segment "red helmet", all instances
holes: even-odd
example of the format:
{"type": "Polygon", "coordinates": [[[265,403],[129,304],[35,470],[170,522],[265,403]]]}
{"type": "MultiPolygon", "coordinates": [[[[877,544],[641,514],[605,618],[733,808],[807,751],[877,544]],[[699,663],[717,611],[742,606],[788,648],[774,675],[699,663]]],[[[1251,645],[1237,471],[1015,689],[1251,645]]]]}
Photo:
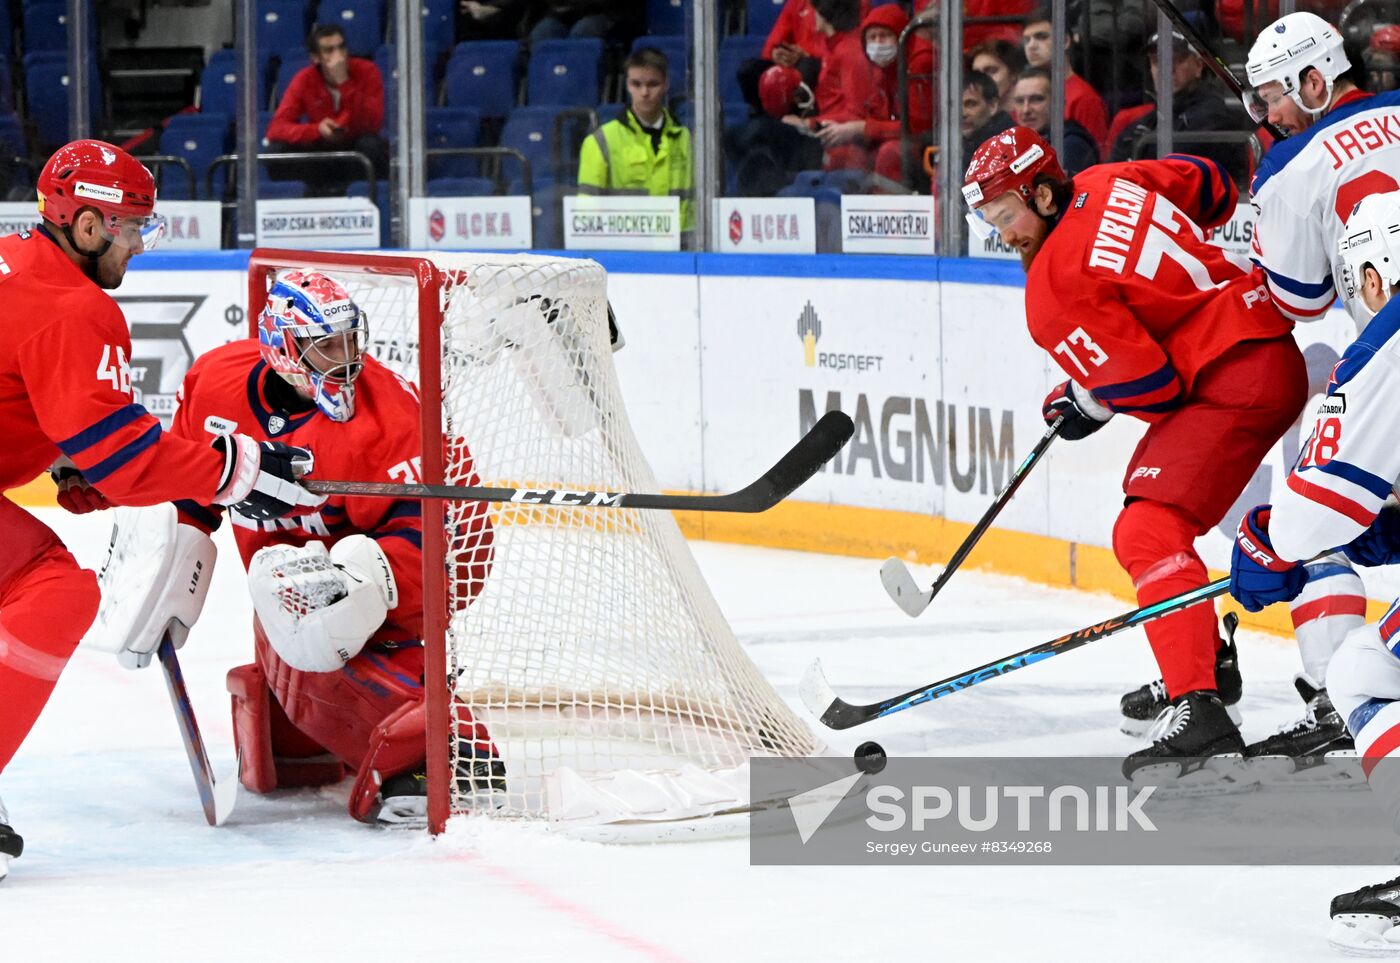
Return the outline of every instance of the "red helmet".
{"type": "Polygon", "coordinates": [[[758,87],[761,104],[768,115],[776,119],[808,109],[812,106],[813,98],[799,71],[792,67],[773,65],[760,76],[758,87]]]}
{"type": "Polygon", "coordinates": [[[1368,49],[1389,52],[1393,54],[1400,53],[1400,26],[1392,24],[1384,24],[1376,27],[1371,36],[1368,49]]]}
{"type": "Polygon", "coordinates": [[[39,212],[44,219],[59,227],[68,227],[81,209],[91,207],[102,213],[105,222],[120,221],[127,218],[148,218],[153,214],[156,191],[153,175],[146,167],[121,148],[96,140],[78,140],[63,146],[51,156],[38,177],[37,186],[39,212]]]}
{"type": "Polygon", "coordinates": [[[1057,159],[1052,147],[1036,132],[1023,126],[1016,126],[989,138],[978,147],[966,171],[963,189],[964,198],[973,211],[1004,193],[1015,191],[1029,203],[1033,193],[1033,182],[1036,175],[1043,173],[1059,180],[1065,180],[1066,176],[1057,159]]]}

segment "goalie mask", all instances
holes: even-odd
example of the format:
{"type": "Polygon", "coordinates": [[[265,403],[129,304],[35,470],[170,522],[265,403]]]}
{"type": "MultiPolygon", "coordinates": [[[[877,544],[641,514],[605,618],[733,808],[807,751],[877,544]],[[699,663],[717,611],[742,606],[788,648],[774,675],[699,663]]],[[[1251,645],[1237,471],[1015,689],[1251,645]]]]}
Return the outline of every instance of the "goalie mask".
{"type": "Polygon", "coordinates": [[[1346,302],[1354,302],[1370,316],[1374,314],[1361,297],[1365,267],[1370,266],[1377,272],[1384,286],[1384,292],[1388,298],[1391,287],[1400,283],[1400,191],[1369,195],[1357,204],[1346,224],[1343,236],[1339,243],[1338,288],[1346,302]]]}
{"type": "Polygon", "coordinates": [[[363,366],[362,356],[367,337],[367,319],[340,283],[317,272],[291,271],[276,279],[259,318],[259,339],[262,357],[278,374],[309,397],[323,413],[336,422],[347,422],[354,414],[354,382],[363,366]]]}

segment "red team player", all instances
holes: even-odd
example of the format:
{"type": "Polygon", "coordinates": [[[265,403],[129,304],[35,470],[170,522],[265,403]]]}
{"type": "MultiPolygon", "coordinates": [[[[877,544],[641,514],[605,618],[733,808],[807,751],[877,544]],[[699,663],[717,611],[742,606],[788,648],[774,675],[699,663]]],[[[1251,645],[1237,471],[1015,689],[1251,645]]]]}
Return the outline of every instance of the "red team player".
{"type": "MultiPolygon", "coordinates": [[[[417,500],[331,497],[317,512],[266,524],[230,514],[258,618],[254,625],[255,662],[228,673],[243,785],[256,792],[339,781],[347,769],[357,773],[349,810],[358,819],[382,821],[416,820],[424,816],[423,771],[425,751],[421,505],[417,500]]],[[[415,389],[363,351],[369,321],[339,283],[317,272],[289,272],[275,280],[259,320],[259,339],[226,344],[199,357],[184,379],[171,433],[191,440],[234,429],[256,438],[283,441],[311,451],[324,477],[403,482],[418,481],[419,410],[415,389]]],[[[459,525],[458,572],[479,592],[490,570],[492,531],[484,503],[475,503],[459,525]]],[[[467,723],[461,728],[460,777],[467,792],[503,788],[504,770],[484,730],[467,723]]],[[[219,513],[200,500],[177,501],[180,522],[208,534],[220,524],[219,513]]]]}
{"type": "MultiPolygon", "coordinates": [[[[1290,333],[1292,325],[1274,306],[1261,278],[1203,239],[1202,229],[1221,224],[1234,208],[1238,192],[1222,168],[1207,159],[1177,155],[1160,160],[1096,166],[1068,180],[1048,144],[1027,128],[1016,127],[981,144],[968,167],[964,190],[975,228],[989,226],[1020,253],[1027,272],[1026,314],[1031,336],[1071,377],[1048,395],[1043,411],[1048,422],[1064,414],[1063,438],[1083,439],[1120,411],[1149,423],[1124,475],[1125,505],[1112,531],[1114,553],[1133,580],[1141,606],[1199,587],[1209,579],[1193,541],[1220,521],[1270,448],[1297,416],[1306,399],[1306,367],[1290,333]]],[[[1126,758],[1123,771],[1129,776],[1168,757],[1199,757],[1180,776],[1211,765],[1204,757],[1243,751],[1243,739],[1216,692],[1215,655],[1221,643],[1212,606],[1202,604],[1148,624],[1146,630],[1174,711],[1161,739],[1126,758]]]]}
{"type": "MultiPolygon", "coordinates": [[[[120,286],[129,262],[159,236],[163,222],[154,214],[155,184],[149,171],[125,152],[101,141],[83,140],[62,147],[48,160],[37,182],[42,223],[35,230],[0,238],[0,302],[14,321],[0,347],[0,492],[17,488],[53,466],[65,507],[83,510],[113,504],[148,505],[183,497],[233,506],[265,519],[322,502],[294,483],[295,469],[309,465],[305,453],[284,445],[260,445],[243,434],[185,439],[164,434],[158,421],[134,400],[130,375],[131,343],[122,311],[106,291],[120,286]]],[[[94,573],[81,567],[49,528],[5,497],[0,499],[0,755],[0,772],[8,765],[47,702],[60,674],[97,611],[99,596],[94,573]]],[[[23,847],[0,804],[0,878],[23,847]]]]}

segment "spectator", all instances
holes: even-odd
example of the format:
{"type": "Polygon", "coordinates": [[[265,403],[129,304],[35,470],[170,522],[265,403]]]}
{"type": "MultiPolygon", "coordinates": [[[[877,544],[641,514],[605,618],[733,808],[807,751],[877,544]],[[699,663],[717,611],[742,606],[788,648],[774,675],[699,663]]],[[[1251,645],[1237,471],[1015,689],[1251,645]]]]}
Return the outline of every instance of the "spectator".
{"type": "Polygon", "coordinates": [[[962,170],[966,170],[977,147],[987,139],[1014,126],[1015,122],[1007,112],[1001,109],[996,85],[990,77],[978,71],[971,71],[965,76],[961,98],[961,116],[960,125],[963,141],[962,170]]]}
{"type": "MultiPolygon", "coordinates": [[[[1064,82],[1065,99],[1065,117],[1075,121],[1090,133],[1097,145],[1103,145],[1107,138],[1108,124],[1106,107],[1102,98],[1069,64],[1067,59],[1066,64],[1067,75],[1064,82]]],[[[1025,58],[1029,66],[1046,70],[1051,69],[1053,32],[1049,8],[1042,7],[1030,12],[1025,22],[1022,35],[1025,58]]],[[[1071,43],[1066,37],[1066,48],[1071,43]]]]}
{"type": "Polygon", "coordinates": [[[753,116],[743,125],[725,129],[724,144],[727,157],[733,168],[739,196],[769,198],[788,185],[795,172],[821,167],[823,152],[820,142],[808,125],[808,119],[816,114],[816,97],[796,68],[772,64],[757,81],[757,95],[760,99],[763,113],[753,116]]]}
{"type": "MultiPolygon", "coordinates": [[[[983,23],[978,21],[985,18],[1021,17],[1031,9],[1031,0],[963,0],[963,40],[962,47],[966,56],[971,56],[973,50],[989,43],[1000,42],[1018,43],[1020,38],[1020,31],[1015,23],[983,23]]],[[[934,0],[918,0],[913,9],[916,16],[932,5],[934,0]]]]}
{"type": "Polygon", "coordinates": [[[869,169],[876,163],[883,175],[893,180],[899,178],[901,129],[897,88],[897,68],[898,38],[910,19],[897,4],[886,4],[872,10],[863,20],[860,33],[866,65],[865,96],[861,102],[855,104],[856,116],[847,120],[827,120],[816,128],[817,136],[827,153],[824,167],[828,169],[857,168],[869,169]]]}
{"type": "Polygon", "coordinates": [[[1001,109],[1009,113],[1011,109],[1011,89],[1017,76],[1027,65],[1020,47],[1005,40],[992,40],[980,44],[969,50],[966,59],[966,70],[982,73],[990,77],[996,85],[1001,109]]]}
{"type": "Polygon", "coordinates": [[[1373,93],[1381,93],[1397,89],[1400,85],[1400,69],[1400,25],[1385,24],[1376,27],[1371,34],[1367,47],[1362,56],[1367,72],[1368,90],[1373,93]]]}
{"type": "MultiPolygon", "coordinates": [[[[1240,143],[1220,143],[1192,142],[1189,135],[1193,133],[1225,131],[1248,131],[1250,127],[1243,109],[1233,100],[1227,101],[1209,80],[1205,63],[1188,45],[1183,35],[1173,31],[1172,90],[1173,130],[1188,136],[1176,139],[1178,151],[1212,158],[1223,165],[1237,183],[1245,179],[1248,157],[1242,138],[1240,143]]],[[[1155,103],[1121,112],[1113,125],[1118,129],[1109,159],[1114,162],[1157,157],[1156,137],[1158,113],[1155,103]],[[1119,122],[1121,117],[1128,118],[1127,123],[1119,122]]],[[[1157,34],[1153,34],[1147,46],[1148,66],[1154,91],[1158,82],[1157,34]]]]}
{"type": "MultiPolygon", "coordinates": [[[[316,25],[306,41],[311,64],[294,75],[268,127],[267,138],[270,152],[357,151],[370,159],[377,179],[387,176],[389,146],[379,135],[384,113],[383,81],[378,69],[372,61],[349,56],[343,31],[337,25],[316,25]]],[[[273,178],[305,180],[310,196],[342,196],[351,181],[364,179],[363,167],[352,161],[309,160],[269,165],[273,178]]]]}
{"type": "Polygon", "coordinates": [[[603,125],[584,140],[580,153],[578,183],[580,195],[639,194],[680,197],[681,229],[689,232],[694,226],[691,141],[689,131],[675,121],[665,108],[669,91],[669,74],[666,56],[654,48],[644,47],[633,52],[624,63],[629,106],[620,118],[603,125]]]}
{"type": "Polygon", "coordinates": [[[519,37],[528,15],[530,0],[492,0],[485,2],[478,0],[459,0],[456,18],[455,39],[459,42],[481,40],[513,40],[519,37]]]}
{"type": "Polygon", "coordinates": [[[604,38],[621,39],[624,34],[629,38],[639,32],[644,18],[639,0],[541,0],[542,15],[529,32],[529,42],[566,38],[604,38]]]}
{"type": "MultiPolygon", "coordinates": [[[[774,64],[797,68],[808,86],[815,89],[818,83],[822,62],[827,52],[827,37],[818,27],[812,0],[787,0],[766,40],[761,57],[744,62],[737,71],[740,88],[755,114],[761,114],[764,110],[758,91],[759,78],[774,64]]],[[[860,16],[862,20],[869,11],[869,0],[860,0],[860,16]]]]}
{"type": "Polygon", "coordinates": [[[810,126],[814,129],[827,124],[859,118],[872,82],[870,63],[866,56],[860,30],[860,7],[857,0],[812,0],[817,26],[826,39],[827,49],[816,89],[818,116],[810,126]]]}
{"type": "MultiPolygon", "coordinates": [[[[1019,76],[1013,88],[1013,116],[1017,124],[1030,128],[1049,141],[1050,135],[1050,102],[1051,80],[1049,71],[1039,67],[1028,67],[1019,76]]],[[[1059,157],[1066,174],[1070,177],[1100,161],[1095,140],[1083,126],[1075,120],[1066,118],[1064,122],[1064,142],[1059,157]]]]}

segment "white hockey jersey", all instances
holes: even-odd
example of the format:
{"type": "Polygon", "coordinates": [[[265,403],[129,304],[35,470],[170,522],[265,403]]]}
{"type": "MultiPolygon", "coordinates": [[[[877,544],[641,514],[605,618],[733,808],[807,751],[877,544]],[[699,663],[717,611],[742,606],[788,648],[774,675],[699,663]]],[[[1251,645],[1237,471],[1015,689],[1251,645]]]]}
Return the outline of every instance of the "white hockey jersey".
{"type": "MultiPolygon", "coordinates": [[[[1357,202],[1369,194],[1400,190],[1400,90],[1372,96],[1359,93],[1348,94],[1311,128],[1274,145],[1261,161],[1250,188],[1257,213],[1251,256],[1265,271],[1271,295],[1282,312],[1296,321],[1316,320],[1330,307],[1337,295],[1338,244],[1346,221],[1357,202]]],[[[1346,306],[1360,328],[1366,326],[1365,312],[1350,304],[1346,306]]]]}
{"type": "Polygon", "coordinates": [[[1392,299],[1373,319],[1335,367],[1312,432],[1273,507],[1269,525],[1270,539],[1280,558],[1306,561],[1321,552],[1348,544],[1371,525],[1400,476],[1400,447],[1395,414],[1400,401],[1400,300],[1392,299]]]}

